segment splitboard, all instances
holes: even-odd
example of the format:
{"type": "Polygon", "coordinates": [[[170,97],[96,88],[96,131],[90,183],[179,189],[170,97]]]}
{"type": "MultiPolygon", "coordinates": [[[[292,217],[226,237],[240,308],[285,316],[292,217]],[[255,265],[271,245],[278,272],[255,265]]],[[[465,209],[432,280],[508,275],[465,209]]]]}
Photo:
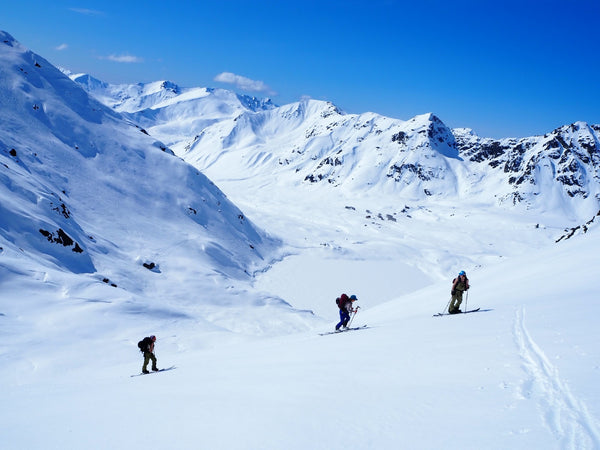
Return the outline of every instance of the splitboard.
{"type": "Polygon", "coordinates": [[[319,333],[321,336],[333,334],[340,334],[345,332],[359,330],[369,328],[367,325],[362,325],[364,326],[348,328],[344,330],[332,331],[331,332],[319,333]]]}
{"type": "Polygon", "coordinates": [[[168,371],[172,370],[176,368],[175,366],[171,366],[171,367],[160,369],[157,371],[150,371],[148,374],[142,373],[131,375],[129,376],[131,377],[135,377],[139,376],[148,375],[161,372],[168,371]]]}
{"type": "Polygon", "coordinates": [[[452,315],[458,315],[476,312],[480,310],[480,308],[476,308],[476,309],[466,311],[458,313],[453,314],[445,313],[437,313],[432,316],[434,317],[438,317],[452,315]]]}

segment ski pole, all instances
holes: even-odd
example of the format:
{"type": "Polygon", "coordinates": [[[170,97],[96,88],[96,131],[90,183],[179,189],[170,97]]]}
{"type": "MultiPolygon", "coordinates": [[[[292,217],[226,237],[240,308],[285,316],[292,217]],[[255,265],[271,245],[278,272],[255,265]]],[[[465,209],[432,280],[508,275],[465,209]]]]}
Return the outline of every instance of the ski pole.
{"type": "Polygon", "coordinates": [[[350,328],[350,326],[353,320],[356,315],[356,312],[357,314],[359,308],[361,307],[359,306],[358,305],[354,311],[354,313],[348,325],[348,328],[350,328]]]}
{"type": "Polygon", "coordinates": [[[465,304],[464,312],[468,311],[468,297],[469,293],[467,289],[466,295],[465,304]]]}
{"type": "Polygon", "coordinates": [[[452,301],[452,295],[448,303],[447,304],[446,309],[439,313],[441,314],[439,315],[443,314],[448,311],[448,307],[450,306],[450,302],[452,301]]]}

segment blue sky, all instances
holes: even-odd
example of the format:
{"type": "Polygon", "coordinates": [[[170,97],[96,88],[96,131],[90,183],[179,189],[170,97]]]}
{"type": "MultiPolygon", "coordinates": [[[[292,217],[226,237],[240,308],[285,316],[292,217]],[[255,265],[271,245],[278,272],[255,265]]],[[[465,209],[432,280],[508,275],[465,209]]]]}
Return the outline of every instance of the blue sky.
{"type": "Polygon", "coordinates": [[[78,72],[85,72],[110,83],[134,83],[167,79],[185,87],[222,87],[261,97],[270,96],[276,104],[286,104],[306,97],[331,101],[348,113],[374,112],[403,120],[428,112],[436,113],[449,127],[469,127],[485,137],[520,137],[541,134],[579,120],[600,125],[600,0],[499,1],[377,0],[315,1],[311,0],[251,1],[231,0],[185,1],[62,1],[14,0],[2,5],[0,28],[54,64],[78,72]]]}

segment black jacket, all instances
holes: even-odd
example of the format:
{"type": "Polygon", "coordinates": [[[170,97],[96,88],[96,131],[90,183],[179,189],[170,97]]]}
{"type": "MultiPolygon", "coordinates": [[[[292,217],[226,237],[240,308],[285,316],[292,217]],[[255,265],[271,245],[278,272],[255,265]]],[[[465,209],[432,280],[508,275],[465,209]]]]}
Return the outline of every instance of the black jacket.
{"type": "Polygon", "coordinates": [[[150,337],[146,337],[141,341],[142,343],[141,350],[144,352],[148,352],[152,353],[151,348],[153,341],[150,337]]]}

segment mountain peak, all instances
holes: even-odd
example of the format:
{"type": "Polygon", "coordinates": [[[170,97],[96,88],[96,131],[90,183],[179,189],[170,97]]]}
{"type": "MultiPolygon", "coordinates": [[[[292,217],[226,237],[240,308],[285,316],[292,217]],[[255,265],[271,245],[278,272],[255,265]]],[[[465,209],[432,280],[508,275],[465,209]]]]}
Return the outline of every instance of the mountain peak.
{"type": "Polygon", "coordinates": [[[18,44],[20,45],[14,38],[14,37],[7,32],[2,30],[0,30],[0,41],[1,41],[5,44],[11,46],[15,46],[13,45],[18,44]]]}
{"type": "Polygon", "coordinates": [[[106,89],[108,86],[108,84],[86,73],[73,74],[66,70],[62,70],[70,79],[86,88],[86,90],[93,90],[106,89]]]}
{"type": "MultiPolygon", "coordinates": [[[[151,257],[170,241],[184,259],[195,261],[196,271],[208,273],[218,266],[220,272],[239,279],[248,279],[248,267],[259,261],[257,250],[271,245],[217,187],[195,168],[173,155],[166,146],[110,108],[93,99],[67,76],[47,61],[11,40],[5,34],[1,37],[12,46],[0,51],[0,115],[11,127],[0,127],[0,159],[4,181],[0,186],[0,247],[13,249],[51,266],[77,273],[111,273],[111,278],[120,278],[119,286],[128,286],[128,274],[140,270],[135,260],[140,256],[151,257]],[[191,236],[199,237],[203,247],[178,246],[191,236]],[[115,272],[112,263],[121,266],[115,272]]],[[[152,86],[140,85],[130,93],[138,94],[146,88],[170,93],[177,88],[168,82],[156,82],[152,86]]],[[[77,74],[74,78],[110,92],[111,87],[85,74],[77,74]]]]}
{"type": "MultiPolygon", "coordinates": [[[[444,196],[474,194],[501,203],[543,204],[544,190],[553,191],[548,198],[559,198],[563,195],[592,204],[600,189],[593,180],[600,176],[598,153],[600,127],[580,122],[562,126],[542,137],[494,139],[479,137],[471,128],[450,129],[433,111],[418,115],[406,121],[384,117],[374,113],[346,114],[331,102],[307,98],[277,107],[270,100],[247,96],[220,89],[183,89],[177,94],[176,87],[157,81],[162,98],[145,96],[135,89],[126,90],[125,103],[136,107],[119,106],[120,110],[136,112],[134,119],[142,122],[145,129],[167,143],[180,156],[188,158],[202,169],[219,167],[218,161],[227,162],[223,170],[228,170],[239,161],[242,173],[267,171],[291,169],[290,178],[297,182],[334,186],[350,186],[357,190],[386,185],[386,190],[401,191],[417,198],[423,194],[444,196]],[[485,193],[480,182],[488,179],[494,193],[485,193]],[[232,159],[221,156],[224,149],[231,155],[232,159]]],[[[218,177],[218,171],[210,172],[218,177]]]]}

